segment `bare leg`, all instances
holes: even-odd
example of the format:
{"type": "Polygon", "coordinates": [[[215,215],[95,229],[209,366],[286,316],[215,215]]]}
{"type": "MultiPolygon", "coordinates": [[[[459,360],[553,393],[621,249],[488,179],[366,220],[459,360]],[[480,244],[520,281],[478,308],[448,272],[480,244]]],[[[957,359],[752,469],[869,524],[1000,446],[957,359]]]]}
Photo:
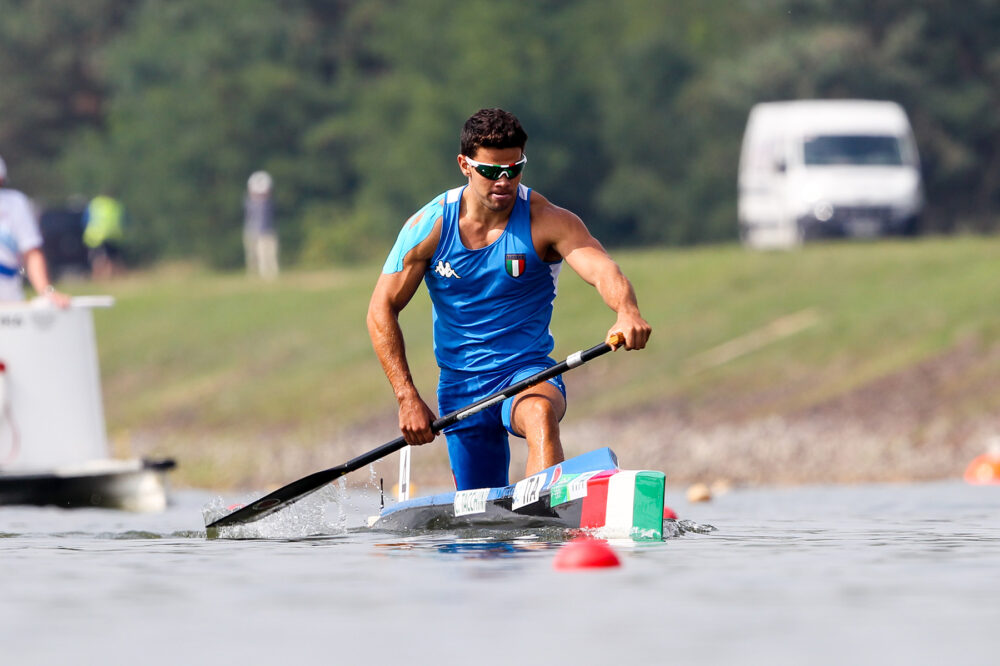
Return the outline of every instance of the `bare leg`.
{"type": "Polygon", "coordinates": [[[565,460],[560,438],[559,421],[565,412],[566,402],[560,391],[550,383],[545,382],[516,397],[512,407],[511,419],[513,430],[527,439],[528,455],[525,475],[529,476],[565,460]]]}

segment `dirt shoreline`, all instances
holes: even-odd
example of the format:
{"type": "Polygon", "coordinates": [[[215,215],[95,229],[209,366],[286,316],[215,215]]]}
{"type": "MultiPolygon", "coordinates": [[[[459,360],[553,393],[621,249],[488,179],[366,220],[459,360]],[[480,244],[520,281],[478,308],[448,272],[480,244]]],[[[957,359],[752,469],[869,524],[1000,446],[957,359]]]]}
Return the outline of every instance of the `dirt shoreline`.
{"type": "MultiPolygon", "coordinates": [[[[622,468],[664,470],[670,486],[722,482],[734,486],[756,486],[926,481],[960,477],[971,459],[986,451],[990,441],[1000,430],[1000,422],[996,419],[964,424],[958,429],[945,418],[870,425],[833,412],[798,419],[776,416],[738,423],[719,423],[704,427],[669,412],[661,414],[635,414],[627,418],[579,420],[564,424],[563,433],[568,457],[605,445],[615,450],[622,468]]],[[[392,432],[380,427],[356,431],[314,446],[275,441],[188,440],[185,445],[170,445],[154,435],[140,436],[146,444],[135,447],[139,454],[167,452],[181,464],[174,476],[176,486],[226,490],[269,490],[311,473],[344,462],[394,437],[392,432]]],[[[413,477],[415,485],[438,488],[450,486],[451,480],[443,438],[419,449],[413,455],[413,477]]],[[[373,472],[358,471],[348,477],[349,484],[377,486],[380,476],[389,490],[397,479],[395,454],[375,465],[373,472]]],[[[511,480],[519,479],[525,457],[519,441],[512,440],[511,480]]]]}
{"type": "MultiPolygon", "coordinates": [[[[563,440],[567,457],[603,446],[614,449],[623,468],[664,470],[670,485],[723,482],[736,486],[928,481],[960,477],[971,460],[986,451],[1000,430],[1000,345],[986,350],[970,342],[929,360],[802,410],[789,413],[758,413],[767,396],[722,396],[709,405],[668,404],[606,418],[585,419],[571,411],[563,423],[563,440]]],[[[244,435],[176,431],[132,433],[124,446],[115,447],[119,454],[175,457],[181,465],[174,475],[175,485],[226,490],[274,488],[318,470],[333,467],[396,437],[395,414],[388,414],[365,426],[298,441],[281,432],[244,435]]],[[[419,486],[440,488],[452,485],[443,438],[433,444],[416,449],[413,459],[413,480],[419,486]]],[[[397,456],[388,457],[367,474],[361,470],[349,476],[350,484],[377,486],[380,477],[390,489],[396,478],[397,456]]],[[[512,479],[520,478],[525,455],[519,440],[512,440],[512,479]]],[[[788,387],[776,387],[775,392],[787,392],[788,387]]],[[[327,432],[317,425],[313,432],[327,432]]]]}

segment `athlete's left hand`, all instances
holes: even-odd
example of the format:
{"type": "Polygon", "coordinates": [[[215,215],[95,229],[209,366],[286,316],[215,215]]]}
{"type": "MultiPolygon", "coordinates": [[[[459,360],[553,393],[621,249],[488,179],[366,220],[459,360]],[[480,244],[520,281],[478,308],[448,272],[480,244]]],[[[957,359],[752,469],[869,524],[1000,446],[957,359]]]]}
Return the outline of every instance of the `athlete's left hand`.
{"type": "Polygon", "coordinates": [[[617,320],[612,328],[608,331],[607,338],[608,342],[616,332],[622,334],[625,339],[625,350],[636,350],[645,348],[652,331],[651,326],[637,313],[619,313],[617,320]]]}

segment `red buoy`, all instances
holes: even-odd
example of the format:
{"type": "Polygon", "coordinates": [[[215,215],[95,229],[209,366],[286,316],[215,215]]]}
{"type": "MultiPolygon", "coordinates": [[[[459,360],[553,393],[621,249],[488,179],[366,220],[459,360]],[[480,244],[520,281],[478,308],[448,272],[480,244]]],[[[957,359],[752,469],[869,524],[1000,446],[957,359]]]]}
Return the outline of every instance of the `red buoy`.
{"type": "Polygon", "coordinates": [[[670,507],[664,506],[663,515],[663,519],[670,519],[675,520],[677,519],[677,515],[670,507]]]}
{"type": "Polygon", "coordinates": [[[555,556],[553,565],[556,570],[576,570],[580,569],[614,567],[620,566],[621,562],[613,548],[604,541],[586,537],[579,537],[564,545],[555,556]]]}

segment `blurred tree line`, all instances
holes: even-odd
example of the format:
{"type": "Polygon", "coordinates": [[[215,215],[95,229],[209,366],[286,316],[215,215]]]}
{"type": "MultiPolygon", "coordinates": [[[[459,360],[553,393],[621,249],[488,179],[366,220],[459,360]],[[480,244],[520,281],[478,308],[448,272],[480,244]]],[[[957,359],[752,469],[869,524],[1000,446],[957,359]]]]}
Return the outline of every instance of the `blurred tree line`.
{"type": "Polygon", "coordinates": [[[911,116],[923,162],[930,230],[995,230],[1000,190],[1000,2],[968,0],[959,9],[938,0],[623,0],[540,0],[522,3],[465,0],[0,0],[0,152],[8,162],[11,184],[51,206],[74,194],[115,193],[130,209],[129,252],[142,259],[195,256],[222,267],[240,264],[241,201],[248,174],[263,167],[274,175],[285,259],[315,264],[383,255],[403,220],[438,192],[461,183],[455,160],[461,122],[480,107],[499,106],[517,113],[529,133],[527,183],[578,213],[607,245],[691,244],[735,239],[736,166],[744,123],[753,103],[776,99],[853,97],[897,100],[911,116]]]}

